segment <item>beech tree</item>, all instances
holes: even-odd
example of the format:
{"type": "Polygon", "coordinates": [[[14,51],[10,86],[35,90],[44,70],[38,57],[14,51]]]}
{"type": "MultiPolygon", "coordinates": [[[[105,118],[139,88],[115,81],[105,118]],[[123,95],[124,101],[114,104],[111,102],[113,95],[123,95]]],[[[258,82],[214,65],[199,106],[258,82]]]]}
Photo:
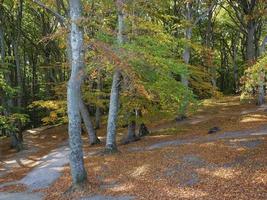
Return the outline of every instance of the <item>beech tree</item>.
{"type": "Polygon", "coordinates": [[[71,66],[71,75],[68,84],[67,94],[68,110],[69,127],[68,129],[69,137],[70,153],[69,157],[72,176],[73,182],[76,186],[86,181],[87,175],[84,165],[82,145],[81,132],[81,118],[80,114],[81,96],[81,87],[83,79],[84,71],[84,50],[83,33],[82,29],[79,24],[82,16],[82,6],[80,0],[69,0],[70,12],[70,17],[71,21],[70,30],[70,44],[71,58],[70,62],[71,66]]]}
{"type": "MultiPolygon", "coordinates": [[[[110,96],[109,112],[108,117],[107,131],[107,135],[105,151],[108,152],[115,152],[117,151],[116,138],[116,131],[117,119],[119,107],[119,97],[120,89],[121,85],[122,75],[119,69],[115,69],[115,70],[112,81],[112,86],[110,96]]],[[[116,3],[118,15],[118,26],[117,41],[119,46],[123,44],[124,40],[124,25],[125,27],[124,20],[124,4],[124,0],[117,0],[116,3]]]]}

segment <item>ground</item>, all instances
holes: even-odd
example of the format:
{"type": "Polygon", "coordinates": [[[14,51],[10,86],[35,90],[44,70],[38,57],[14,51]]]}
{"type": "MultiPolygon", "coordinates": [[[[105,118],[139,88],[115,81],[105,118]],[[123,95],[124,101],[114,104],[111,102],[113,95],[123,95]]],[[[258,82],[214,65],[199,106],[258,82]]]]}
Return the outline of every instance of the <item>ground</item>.
{"type": "MultiPolygon", "coordinates": [[[[88,174],[88,183],[79,190],[70,191],[71,179],[67,156],[68,152],[66,126],[61,126],[31,130],[26,134],[25,141],[28,145],[25,151],[18,153],[2,149],[0,187],[0,200],[25,199],[37,200],[42,199],[88,199],[92,200],[165,199],[200,199],[207,200],[211,199],[266,200],[267,196],[267,106],[256,107],[250,104],[240,104],[238,97],[227,97],[222,100],[207,100],[201,108],[193,115],[183,122],[177,122],[171,119],[162,120],[149,125],[152,134],[135,143],[119,146],[120,153],[112,155],[102,155],[103,144],[95,147],[88,147],[86,135],[84,135],[84,149],[85,163],[88,174]],[[209,129],[215,126],[220,127],[221,131],[213,134],[207,134],[209,129]]],[[[126,131],[122,129],[118,131],[120,136],[126,131]]],[[[104,136],[104,129],[100,131],[100,135],[104,136]]]]}

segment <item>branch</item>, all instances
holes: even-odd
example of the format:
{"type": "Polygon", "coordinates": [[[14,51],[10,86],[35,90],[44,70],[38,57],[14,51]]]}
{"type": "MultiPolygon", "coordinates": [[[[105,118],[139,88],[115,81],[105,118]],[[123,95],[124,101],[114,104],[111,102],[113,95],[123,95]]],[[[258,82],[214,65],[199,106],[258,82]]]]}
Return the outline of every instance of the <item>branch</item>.
{"type": "Polygon", "coordinates": [[[234,17],[233,17],[231,13],[226,7],[221,4],[220,6],[227,12],[229,16],[233,21],[239,28],[243,33],[247,34],[245,27],[244,29],[243,23],[238,23],[234,17]]]}
{"type": "Polygon", "coordinates": [[[62,15],[61,15],[52,9],[48,7],[44,4],[38,0],[33,0],[34,4],[35,3],[46,10],[47,11],[55,16],[62,26],[66,26],[64,25],[65,19],[62,15]]]}
{"type": "MultiPolygon", "coordinates": [[[[244,23],[244,19],[238,15],[240,13],[240,9],[239,11],[238,9],[231,0],[227,0],[228,4],[234,9],[235,13],[236,16],[239,22],[240,22],[243,27],[246,27],[246,24],[244,23]]],[[[222,6],[229,14],[230,15],[229,9],[228,11],[225,7],[222,6]]]]}
{"type": "Polygon", "coordinates": [[[193,24],[195,27],[196,23],[197,25],[199,21],[205,16],[213,9],[217,2],[217,0],[215,0],[211,3],[213,4],[207,9],[197,18],[196,19],[193,24]]]}

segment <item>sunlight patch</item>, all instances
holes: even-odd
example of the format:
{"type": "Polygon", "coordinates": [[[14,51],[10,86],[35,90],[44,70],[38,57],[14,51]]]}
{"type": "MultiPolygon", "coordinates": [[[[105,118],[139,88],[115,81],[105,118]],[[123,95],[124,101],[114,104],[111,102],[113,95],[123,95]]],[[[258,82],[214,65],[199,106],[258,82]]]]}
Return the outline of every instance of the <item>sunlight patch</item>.
{"type": "Polygon", "coordinates": [[[246,116],[242,119],[240,121],[241,123],[252,122],[259,122],[266,121],[266,117],[262,115],[257,114],[253,115],[246,116]]]}
{"type": "Polygon", "coordinates": [[[109,189],[110,190],[116,192],[124,191],[128,191],[132,189],[134,187],[133,184],[129,183],[131,184],[128,183],[127,184],[119,185],[109,189]]]}
{"type": "Polygon", "coordinates": [[[135,172],[131,173],[131,176],[136,178],[137,177],[143,175],[148,171],[149,167],[149,165],[145,165],[138,167],[133,171],[135,172]]]}
{"type": "Polygon", "coordinates": [[[200,190],[187,188],[182,188],[178,190],[179,197],[189,199],[195,198],[199,198],[204,197],[208,195],[208,193],[200,190]]]}
{"type": "Polygon", "coordinates": [[[217,177],[225,179],[232,179],[236,177],[242,173],[238,172],[237,172],[232,169],[228,168],[218,168],[212,171],[208,170],[201,168],[203,169],[197,170],[199,173],[215,177],[217,177]]]}

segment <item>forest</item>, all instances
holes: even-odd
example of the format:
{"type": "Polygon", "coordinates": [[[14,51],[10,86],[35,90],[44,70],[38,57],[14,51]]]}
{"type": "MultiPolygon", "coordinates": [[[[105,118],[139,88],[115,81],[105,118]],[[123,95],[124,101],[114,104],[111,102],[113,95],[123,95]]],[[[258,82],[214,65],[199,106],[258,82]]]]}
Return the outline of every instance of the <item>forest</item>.
{"type": "Polygon", "coordinates": [[[267,0],[261,0],[45,0],[0,0],[0,191],[0,200],[25,199],[88,199],[92,200],[169,199],[228,199],[267,200],[267,105],[265,99],[267,76],[267,0]]]}

